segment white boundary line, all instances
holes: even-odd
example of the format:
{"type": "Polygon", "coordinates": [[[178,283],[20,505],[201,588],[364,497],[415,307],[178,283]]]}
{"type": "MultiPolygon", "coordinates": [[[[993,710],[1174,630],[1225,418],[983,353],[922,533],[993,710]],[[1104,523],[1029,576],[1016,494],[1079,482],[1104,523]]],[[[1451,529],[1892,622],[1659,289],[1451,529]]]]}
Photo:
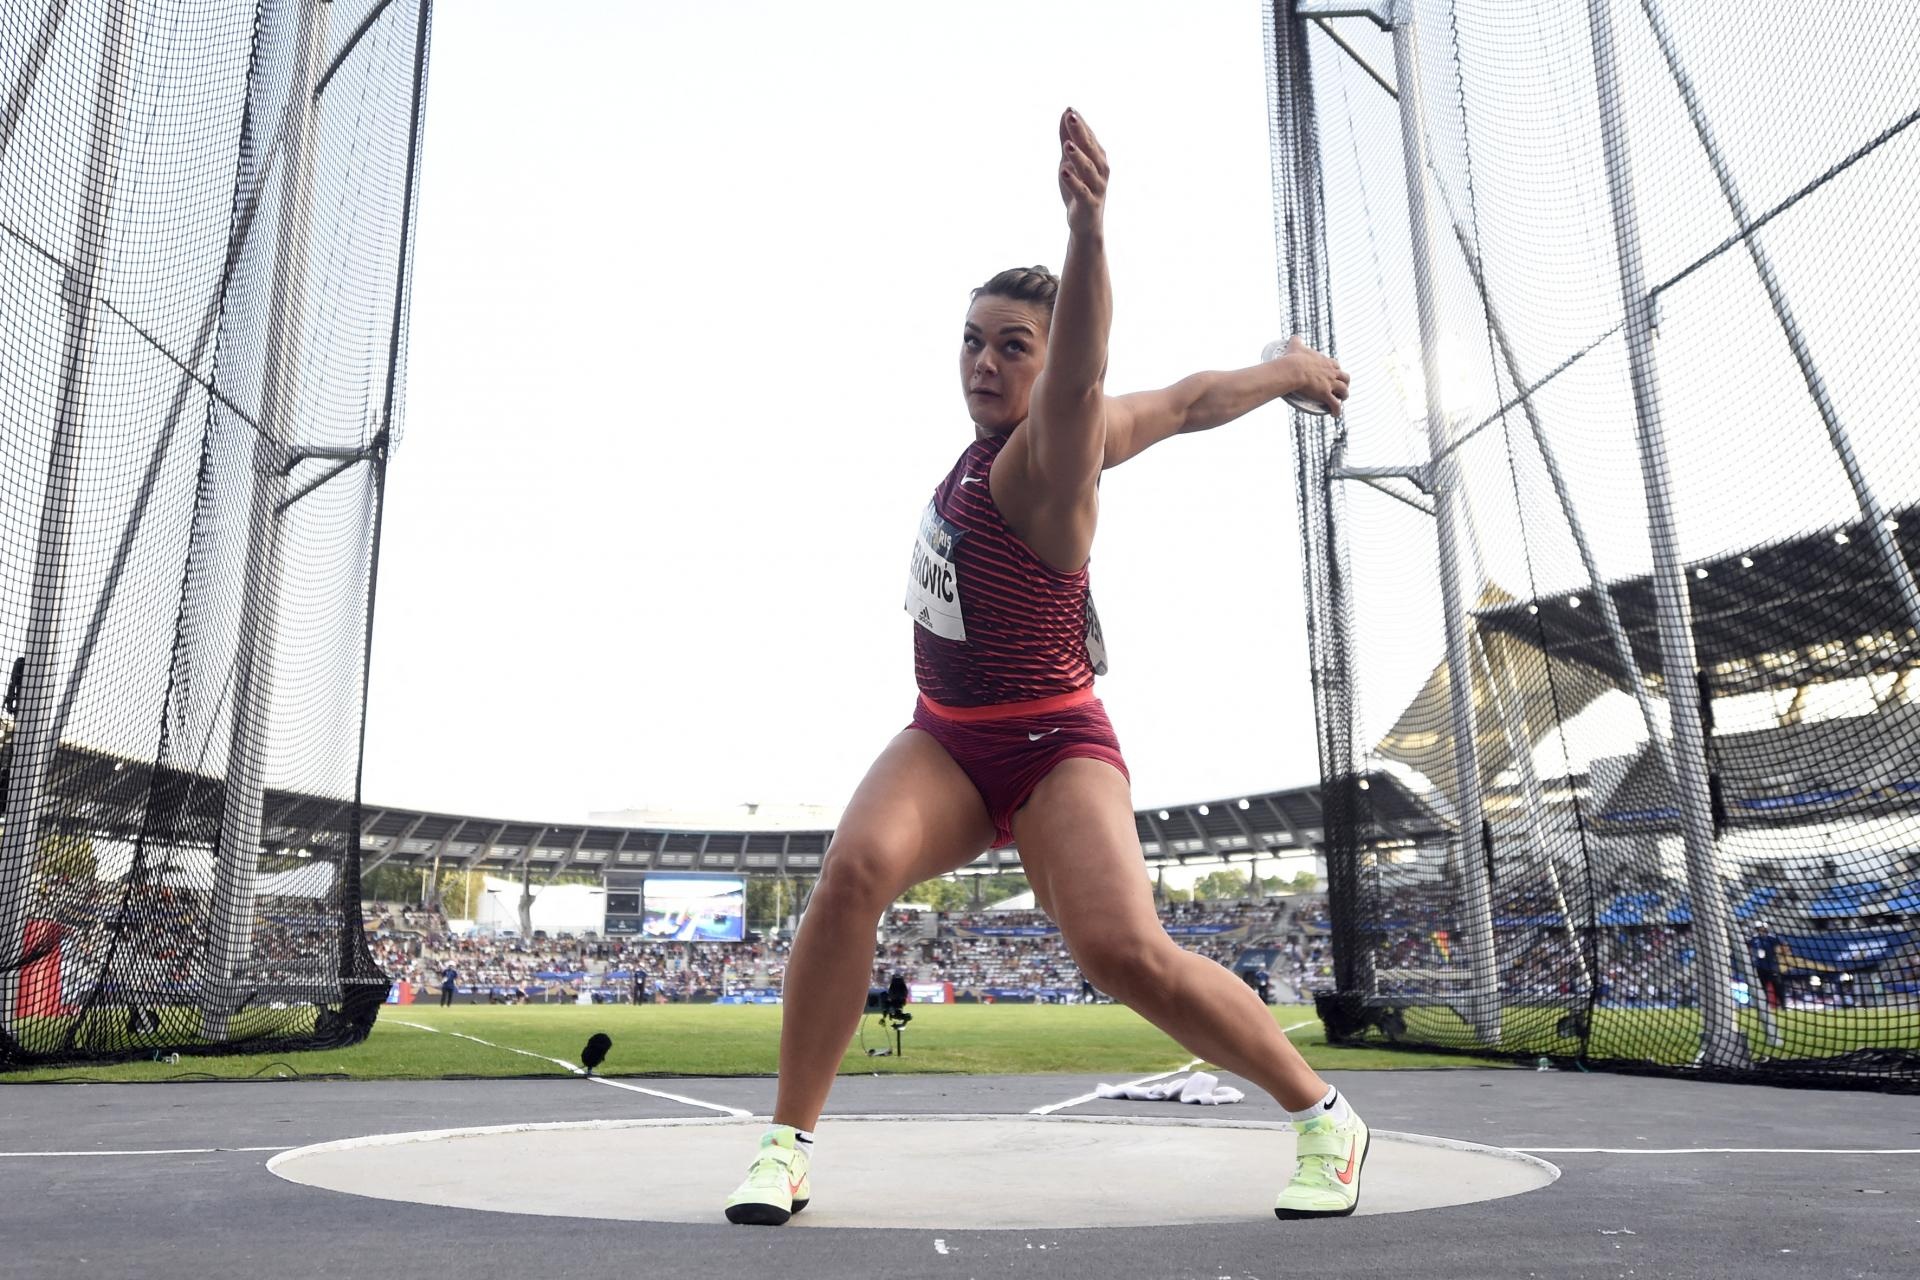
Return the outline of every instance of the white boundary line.
{"type": "Polygon", "coordinates": [[[217,1147],[172,1149],[61,1151],[0,1151],[0,1159],[16,1158],[99,1157],[126,1157],[245,1152],[284,1152],[295,1149],[287,1146],[250,1146],[237,1148],[217,1147]]]}
{"type": "MultiPolygon", "coordinates": [[[[1026,1114],[1050,1116],[1063,1109],[1099,1099],[1097,1090],[1064,1101],[1035,1108],[1026,1114]]],[[[1135,1080],[1125,1082],[1118,1088],[1128,1088],[1153,1082],[1191,1069],[1205,1060],[1196,1057],[1183,1066],[1135,1080]]],[[[1290,1025],[1281,1029],[1284,1035],[1305,1027],[1319,1024],[1318,1018],[1290,1025]]]]}
{"type": "MultiPolygon", "coordinates": [[[[281,1170],[285,1165],[311,1155],[343,1151],[515,1133],[570,1131],[602,1131],[672,1127],[706,1127],[738,1124],[732,1117],[670,1117],[662,1118],[534,1122],[367,1135],[284,1150],[267,1161],[267,1170],[290,1181],[299,1181],[281,1170]]],[[[1185,1118],[1118,1115],[1081,1115],[1044,1118],[1046,1122],[1097,1125],[1261,1130],[1293,1133],[1291,1122],[1200,1117],[1185,1118]]],[[[1528,1151],[1438,1136],[1374,1129],[1373,1137],[1401,1143],[1489,1155],[1538,1168],[1551,1183],[1562,1175],[1558,1166],[1528,1151]]],[[[826,1115],[821,1120],[839,1123],[932,1122],[955,1123],[1042,1122],[1043,1118],[1032,1113],[899,1113],[826,1115]]]]}
{"type": "Polygon", "coordinates": [[[1653,1149],[1644,1148],[1550,1147],[1513,1148],[1528,1153],[1561,1154],[1679,1155],[1692,1154],[1897,1155],[1920,1155],[1920,1148],[1855,1149],[1851,1148],[1745,1148],[1709,1147],[1653,1149]]]}
{"type": "Polygon", "coordinates": [[[750,1112],[734,1107],[707,1102],[686,1096],[647,1088],[626,1082],[589,1074],[581,1067],[567,1061],[488,1041],[470,1035],[390,1017],[388,1021],[424,1031],[458,1037],[493,1048],[555,1064],[576,1075],[587,1078],[590,1082],[719,1112],[737,1118],[751,1116],[750,1112]]]}

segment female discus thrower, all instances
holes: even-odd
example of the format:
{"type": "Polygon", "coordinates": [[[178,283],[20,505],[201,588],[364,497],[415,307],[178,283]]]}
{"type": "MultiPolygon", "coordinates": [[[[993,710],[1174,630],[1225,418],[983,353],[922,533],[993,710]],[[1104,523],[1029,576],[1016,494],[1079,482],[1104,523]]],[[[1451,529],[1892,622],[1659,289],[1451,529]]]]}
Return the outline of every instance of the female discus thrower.
{"type": "Polygon", "coordinates": [[[812,1132],[863,1010],[876,927],[887,906],[911,886],[969,864],[983,849],[1016,843],[1039,906],[1058,924],[1077,966],[1093,984],[1134,1009],[1196,1055],[1257,1083],[1287,1109],[1299,1133],[1293,1175],[1274,1203],[1280,1218],[1343,1216],[1354,1211],[1370,1132],[1341,1096],[1309,1068],[1251,989],[1215,961],[1177,947],[1158,919],[1136,834],[1127,768],[1092,681],[1104,666],[1087,569],[1098,513],[1098,477],[1169,436],[1223,425],[1283,395],[1305,396],[1338,413],[1349,383],[1337,363],[1294,341],[1283,356],[1248,369],[1194,374],[1163,390],[1110,398],[1103,389],[1112,306],[1102,227],[1109,163],[1088,125],[1070,110],[1061,119],[1058,181],[1071,234],[1060,278],[1043,268],[1006,270],[972,293],[958,365],[975,439],[937,488],[920,521],[909,585],[919,699],[910,726],[891,741],[857,788],[833,837],[786,968],[777,1106],[746,1179],[724,1205],[730,1222],[781,1225],[811,1200],[812,1132]]]}

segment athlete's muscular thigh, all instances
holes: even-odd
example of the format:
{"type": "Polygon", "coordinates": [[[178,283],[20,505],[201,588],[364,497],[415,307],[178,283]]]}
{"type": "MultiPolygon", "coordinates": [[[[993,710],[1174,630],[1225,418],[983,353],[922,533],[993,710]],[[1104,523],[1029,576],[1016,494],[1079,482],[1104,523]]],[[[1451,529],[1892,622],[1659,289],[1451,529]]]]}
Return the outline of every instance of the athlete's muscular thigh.
{"type": "Polygon", "coordinates": [[[992,843],[993,827],[976,787],[943,748],[926,733],[912,728],[897,735],[875,760],[849,802],[825,858],[815,895],[825,890],[880,910],[911,886],[968,864],[992,843]]]}
{"type": "Polygon", "coordinates": [[[1037,902],[1060,927],[1064,939],[1083,971],[1111,976],[1117,961],[1125,962],[1167,938],[1154,904],[1134,823],[1130,787],[1124,775],[1102,760],[1068,759],[1056,767],[1035,789],[1027,804],[1014,815],[1013,826],[1023,865],[1037,902]]]}

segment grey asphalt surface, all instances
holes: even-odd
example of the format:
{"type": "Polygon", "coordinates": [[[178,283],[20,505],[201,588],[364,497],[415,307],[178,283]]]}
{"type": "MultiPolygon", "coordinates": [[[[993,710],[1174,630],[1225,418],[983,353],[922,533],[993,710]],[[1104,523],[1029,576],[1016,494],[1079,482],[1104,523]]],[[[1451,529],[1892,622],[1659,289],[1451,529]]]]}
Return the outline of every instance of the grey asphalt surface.
{"type": "MultiPolygon", "coordinates": [[[[1281,1276],[1910,1278],[1920,1274],[1920,1154],[1851,1154],[1862,1149],[1920,1149],[1920,1097],[1791,1090],[1566,1072],[1465,1070],[1336,1073],[1332,1077],[1375,1126],[1521,1148],[1820,1148],[1845,1152],[1632,1154],[1541,1151],[1564,1172],[1555,1185],[1510,1199],[1422,1212],[1300,1224],[1253,1213],[1244,1225],[1027,1231],[769,1229],[732,1227],[718,1217],[711,1227],[496,1214],[380,1201],[293,1185],[265,1171],[271,1153],[231,1147],[285,1147],[373,1133],[527,1121],[715,1114],[578,1080],[0,1086],[0,1277],[73,1277],[568,1276],[989,1277],[1274,1279],[1281,1276]],[[18,1155],[207,1147],[229,1150],[167,1155],[18,1155]]],[[[1020,1113],[1092,1090],[1096,1076],[983,1077],[844,1076],[827,1110],[832,1113],[1020,1113]]],[[[772,1105],[774,1081],[755,1078],[637,1081],[653,1087],[764,1114],[772,1105]]],[[[1090,1102],[1073,1112],[1168,1116],[1191,1110],[1173,1103],[1090,1102]]],[[[1218,1115],[1279,1120],[1280,1109],[1244,1082],[1248,1100],[1218,1115]]],[[[815,1196],[831,1195],[831,1120],[824,1122],[815,1196]]],[[[1273,1186],[1251,1189],[1254,1203],[1268,1202],[1287,1172],[1276,1168],[1273,1186]]],[[[952,1187],[953,1196],[992,1196],[993,1187],[952,1187]]],[[[926,1167],[901,1176],[939,1178],[926,1167]]]]}

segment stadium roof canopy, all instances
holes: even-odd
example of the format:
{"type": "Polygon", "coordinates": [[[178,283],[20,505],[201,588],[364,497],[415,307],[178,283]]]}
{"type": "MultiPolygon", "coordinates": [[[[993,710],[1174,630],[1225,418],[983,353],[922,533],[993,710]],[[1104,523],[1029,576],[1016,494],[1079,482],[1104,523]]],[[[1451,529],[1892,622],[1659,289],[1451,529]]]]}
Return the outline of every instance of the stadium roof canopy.
{"type": "MultiPolygon", "coordinates": [[[[817,874],[832,834],[831,830],[691,830],[517,821],[363,804],[358,815],[363,866],[440,864],[515,875],[529,868],[540,876],[605,869],[779,875],[817,874]]],[[[219,829],[223,787],[218,779],[148,765],[69,744],[58,751],[50,782],[68,816],[62,826],[105,839],[133,842],[153,820],[166,826],[168,843],[206,845],[219,829]]],[[[1308,786],[1135,812],[1135,827],[1149,863],[1220,861],[1229,857],[1319,852],[1325,840],[1319,787],[1308,786]]],[[[350,800],[270,790],[266,791],[262,843],[269,853],[338,854],[355,822],[350,800]]],[[[1369,775],[1370,813],[1377,838],[1417,840],[1443,833],[1446,824],[1431,809],[1389,774],[1369,775]]],[[[980,872],[1018,869],[1017,849],[990,851],[965,870],[980,872]]]]}
{"type": "MultiPolygon", "coordinates": [[[[1722,817],[1728,827],[1791,826],[1874,816],[1911,815],[1920,810],[1920,708],[1899,703],[1865,715],[1834,718],[1714,736],[1710,767],[1720,786],[1722,817]]],[[[1673,830],[1679,827],[1680,812],[1670,778],[1656,753],[1642,745],[1619,782],[1590,815],[1601,830],[1673,830]]]]}
{"type": "MultiPolygon", "coordinates": [[[[602,869],[780,875],[817,874],[832,831],[675,830],[514,822],[366,806],[360,843],[367,870],[391,861],[416,866],[434,861],[501,871],[531,867],[541,874],[602,869]]],[[[1210,862],[1241,856],[1319,853],[1325,841],[1319,787],[1311,786],[1135,812],[1135,827],[1148,863],[1210,862]]],[[[1415,840],[1444,832],[1444,823],[1390,775],[1374,774],[1368,778],[1372,816],[1379,836],[1415,840]]],[[[986,852],[965,871],[980,873],[1019,870],[1017,848],[986,852]]]]}
{"type": "MultiPolygon", "coordinates": [[[[1717,695],[1748,693],[1901,670],[1920,663],[1899,601],[1862,521],[1687,565],[1698,659],[1709,672],[1717,695]]],[[[1556,658],[1571,659],[1600,670],[1622,685],[1627,680],[1588,588],[1558,596],[1477,609],[1481,629],[1508,634],[1556,658]]],[[[1642,673],[1657,679],[1661,669],[1652,578],[1643,575],[1608,584],[1642,673]]],[[[1895,537],[1910,564],[1920,563],[1920,506],[1894,513],[1895,537]]]]}

